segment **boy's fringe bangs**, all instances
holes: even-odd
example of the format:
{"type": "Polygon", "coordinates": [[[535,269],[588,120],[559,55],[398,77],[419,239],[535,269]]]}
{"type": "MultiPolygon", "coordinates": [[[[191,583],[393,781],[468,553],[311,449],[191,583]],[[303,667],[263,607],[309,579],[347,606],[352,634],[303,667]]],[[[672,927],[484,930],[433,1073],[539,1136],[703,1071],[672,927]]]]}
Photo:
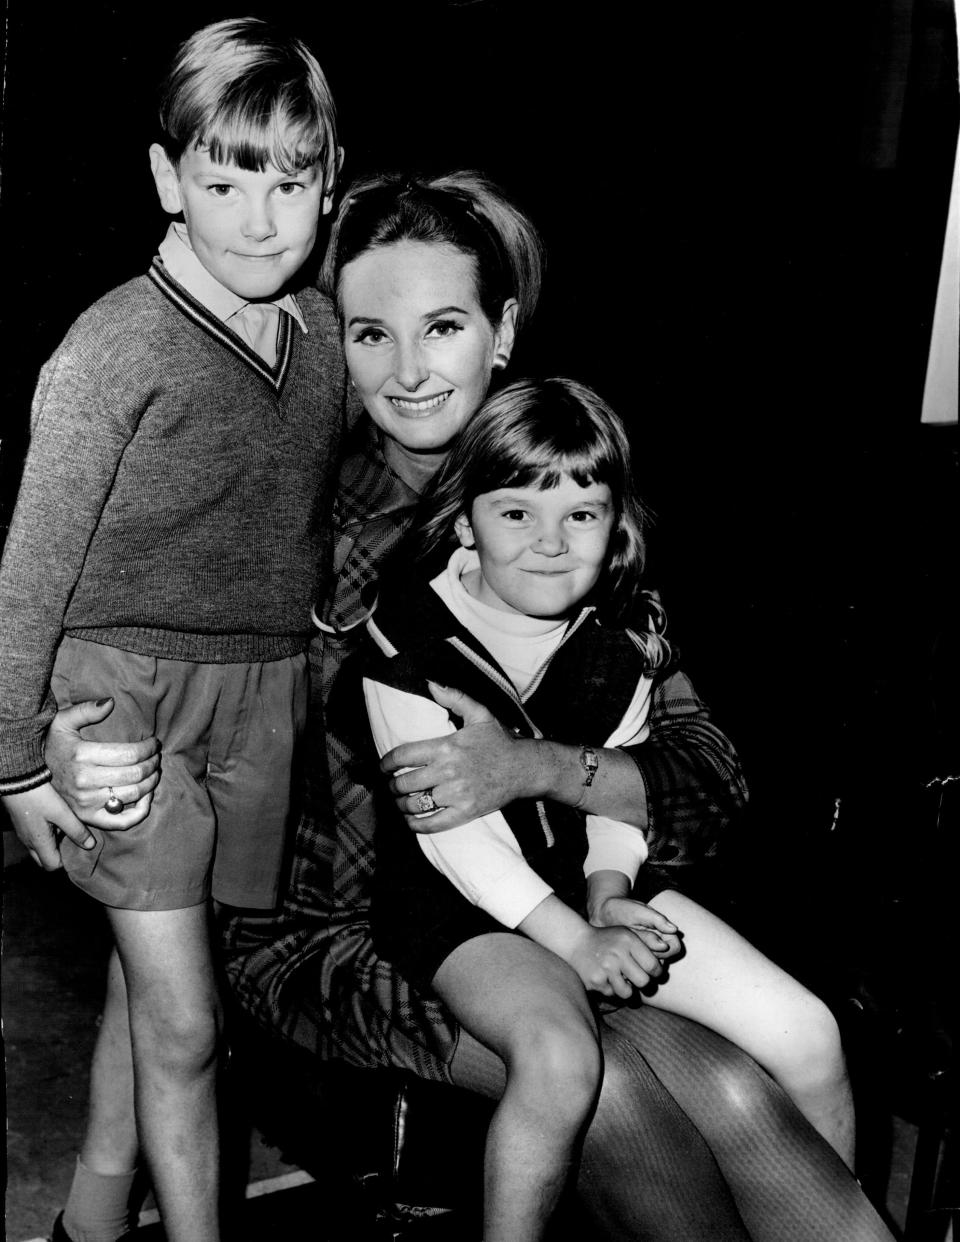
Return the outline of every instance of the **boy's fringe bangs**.
{"type": "Polygon", "coordinates": [[[239,114],[213,116],[207,132],[197,134],[196,145],[206,150],[214,162],[236,166],[246,171],[262,172],[271,163],[282,172],[291,174],[302,171],[323,160],[332,147],[331,135],[323,121],[313,116],[291,119],[275,109],[265,122],[262,114],[251,109],[239,114]]]}

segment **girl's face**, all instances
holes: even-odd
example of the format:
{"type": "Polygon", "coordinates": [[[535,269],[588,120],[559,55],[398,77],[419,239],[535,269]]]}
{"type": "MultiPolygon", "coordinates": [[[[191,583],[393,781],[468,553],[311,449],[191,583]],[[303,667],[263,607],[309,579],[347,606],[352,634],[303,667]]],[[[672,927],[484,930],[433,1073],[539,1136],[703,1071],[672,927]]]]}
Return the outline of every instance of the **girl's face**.
{"type": "Polygon", "coordinates": [[[383,432],[411,453],[444,452],[471,418],[486,395],[493,366],[507,363],[513,342],[516,302],[507,302],[500,325],[493,326],[478,304],[473,258],[448,245],[403,241],[363,253],[343,268],[339,293],[345,329],[345,353],[350,375],[371,418],[383,432]]]}
{"type": "Polygon", "coordinates": [[[468,515],[457,518],[456,531],[463,547],[476,547],[480,559],[479,576],[472,582],[468,574],[465,586],[476,598],[499,610],[546,618],[561,617],[570,612],[595,586],[603,569],[616,517],[609,486],[592,482],[584,487],[565,474],[557,487],[545,490],[534,487],[508,487],[477,496],[468,515]]]}

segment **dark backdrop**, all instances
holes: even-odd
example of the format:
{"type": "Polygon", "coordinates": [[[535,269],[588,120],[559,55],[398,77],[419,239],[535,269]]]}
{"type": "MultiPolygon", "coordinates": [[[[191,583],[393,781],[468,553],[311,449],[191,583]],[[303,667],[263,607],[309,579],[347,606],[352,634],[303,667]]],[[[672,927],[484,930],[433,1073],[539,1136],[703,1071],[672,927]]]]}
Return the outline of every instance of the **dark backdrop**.
{"type": "Polygon", "coordinates": [[[946,771],[957,738],[943,685],[955,685],[955,597],[950,548],[956,476],[956,430],[919,427],[920,399],[957,122],[952,12],[946,0],[902,0],[822,6],[733,5],[525,4],[516,0],[429,0],[328,4],[89,3],[58,11],[43,3],[9,0],[2,213],[5,242],[3,516],[8,518],[25,444],[29,396],[38,368],[80,309],[112,285],[143,271],[165,226],[148,173],[155,83],[176,42],[205,21],[246,11],[287,21],[310,41],[329,75],[341,114],[347,178],[368,169],[478,167],[508,187],[544,231],[551,263],[543,306],[513,369],[568,373],[594,384],[630,422],[644,492],[658,515],[651,559],[689,668],[743,753],[754,792],[753,812],[731,841],[729,887],[745,918],[795,955],[802,974],[819,960],[805,929],[831,907],[838,859],[830,826],[839,797],[847,830],[842,897],[855,901],[890,881],[890,861],[930,826],[914,806],[924,783],[946,771]]]}

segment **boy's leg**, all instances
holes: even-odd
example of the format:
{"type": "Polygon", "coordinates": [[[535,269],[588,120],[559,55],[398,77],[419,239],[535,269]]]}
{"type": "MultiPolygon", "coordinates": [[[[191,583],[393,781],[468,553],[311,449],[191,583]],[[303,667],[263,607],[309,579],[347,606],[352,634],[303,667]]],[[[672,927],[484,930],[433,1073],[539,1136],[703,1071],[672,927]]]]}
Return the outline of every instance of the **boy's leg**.
{"type": "Polygon", "coordinates": [[[137,1122],[141,1147],[148,1165],[168,1242],[218,1242],[219,1148],[216,1097],[217,1060],[221,1015],[211,956],[208,907],[204,904],[180,910],[158,911],[108,910],[126,983],[132,1044],[137,1122]]]}
{"type": "Polygon", "coordinates": [[[533,1242],[541,1237],[570,1174],[577,1142],[595,1102],[601,1076],[601,1058],[594,1020],[583,987],[574,972],[555,955],[518,936],[497,933],[478,937],[459,946],[446,959],[434,978],[434,988],[468,1032],[499,1055],[506,1067],[506,1086],[488,1130],[485,1161],[484,1242],[533,1242]]]}
{"type": "Polygon", "coordinates": [[[648,903],[675,922],[683,934],[684,956],[669,963],[666,977],[645,1000],[651,1005],[704,1024],[743,1049],[773,1075],[812,1124],[852,1169],[854,1161],[855,1125],[852,1094],[837,1023],[826,1005],[716,916],[679,892],[665,891],[648,903]]]}
{"type": "Polygon", "coordinates": [[[73,1242],[115,1242],[130,1226],[130,1198],[136,1171],[135,1166],[138,1153],[128,1011],[123,975],[115,949],[108,965],[106,1000],[92,1060],[86,1133],[63,1217],[63,1225],[73,1242]]]}

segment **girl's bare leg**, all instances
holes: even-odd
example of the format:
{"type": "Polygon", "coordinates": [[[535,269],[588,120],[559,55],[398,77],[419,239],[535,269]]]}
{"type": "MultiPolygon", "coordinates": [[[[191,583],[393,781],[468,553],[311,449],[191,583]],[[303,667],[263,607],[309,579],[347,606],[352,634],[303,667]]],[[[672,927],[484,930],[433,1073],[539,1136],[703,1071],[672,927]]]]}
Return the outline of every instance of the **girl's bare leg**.
{"type": "Polygon", "coordinates": [[[498,933],[473,938],[453,951],[434,977],[434,988],[465,1028],[500,1057],[505,1067],[504,1089],[488,1131],[485,1159],[484,1242],[534,1242],[541,1237],[570,1175],[580,1135],[592,1109],[600,1083],[601,1059],[594,1020],[582,984],[574,972],[559,957],[518,936],[498,933]]]}
{"type": "Polygon", "coordinates": [[[145,912],[114,909],[108,910],[126,983],[130,1023],[138,1132],[169,1242],[218,1242],[219,1150],[216,1097],[217,1057],[222,1015],[212,966],[207,906],[199,905],[187,909],[145,912]]]}
{"type": "Polygon", "coordinates": [[[827,1006],[720,919],[681,893],[666,890],[649,903],[676,923],[683,933],[684,956],[671,962],[665,979],[647,999],[650,1005],[701,1023],[742,1048],[780,1083],[807,1118],[852,1170],[855,1156],[855,1126],[853,1097],[837,1023],[827,1006]]]}

